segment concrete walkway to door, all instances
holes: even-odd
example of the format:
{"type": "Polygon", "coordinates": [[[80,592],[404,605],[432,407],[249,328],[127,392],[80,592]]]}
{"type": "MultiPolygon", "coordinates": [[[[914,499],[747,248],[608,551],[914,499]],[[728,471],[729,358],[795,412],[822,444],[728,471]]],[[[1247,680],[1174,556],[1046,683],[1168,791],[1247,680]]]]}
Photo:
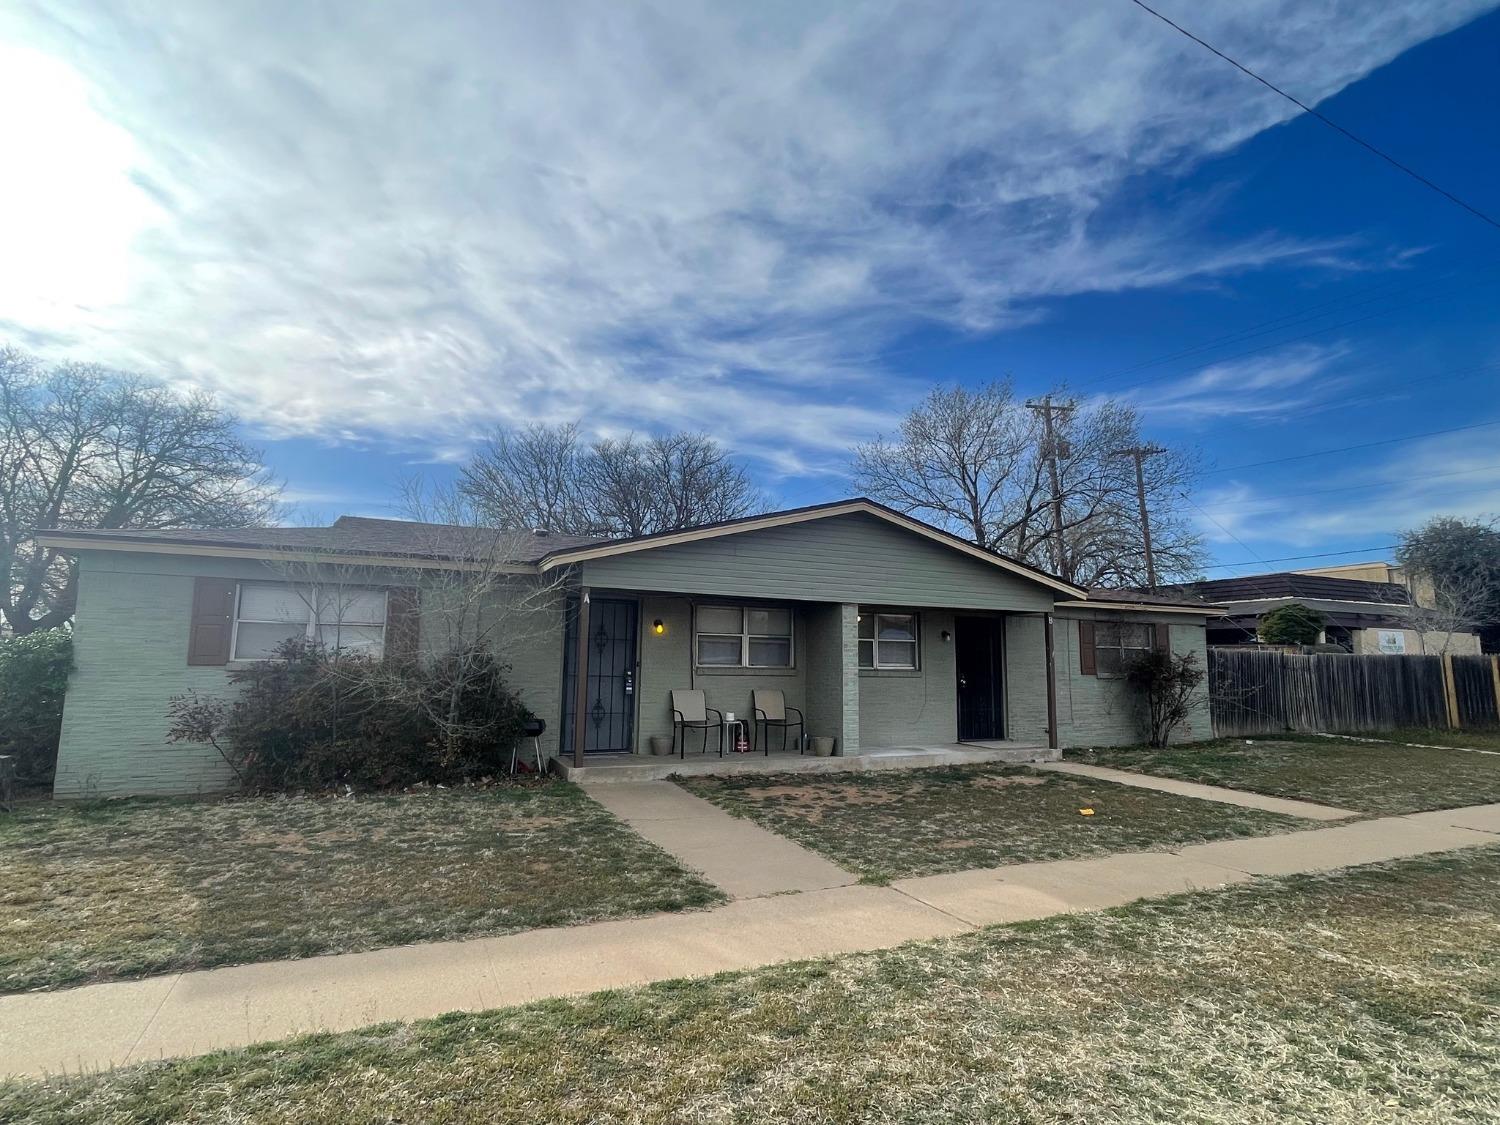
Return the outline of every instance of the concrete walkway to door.
{"type": "Polygon", "coordinates": [[[858,876],[792,841],[728,813],[666,780],[584,785],[587,794],[645,838],[673,855],[681,863],[698,871],[733,898],[741,899],[846,886],[858,882],[858,876]]]}
{"type": "Polygon", "coordinates": [[[815,957],[894,946],[907,941],[956,935],[978,927],[1123,905],[1138,899],[1245,882],[1257,876],[1307,872],[1500,843],[1500,804],[1384,818],[1275,836],[1226,840],[1179,849],[1010,866],[904,880],[889,887],[836,885],[791,894],[763,888],[849,876],[832,865],[801,867],[801,859],[783,852],[775,860],[780,873],[755,885],[746,873],[766,842],[757,835],[737,835],[653,788],[636,798],[638,824],[658,824],[658,839],[711,844],[712,859],[701,864],[735,887],[756,893],[716,909],[533,931],[503,936],[205,970],[56,991],[0,997],[0,1075],[38,1075],[190,1055],[317,1031],[341,1031],[392,1020],[408,1020],[815,957]],[[724,850],[735,842],[747,848],[742,866],[724,850]]]}

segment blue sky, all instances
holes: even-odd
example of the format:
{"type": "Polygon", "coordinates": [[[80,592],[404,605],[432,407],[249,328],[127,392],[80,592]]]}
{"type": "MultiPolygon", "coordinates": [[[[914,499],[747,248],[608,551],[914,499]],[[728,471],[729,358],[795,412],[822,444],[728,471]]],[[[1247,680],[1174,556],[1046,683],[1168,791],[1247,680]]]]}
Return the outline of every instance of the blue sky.
{"type": "MultiPolygon", "coordinates": [[[[1026,393],[1064,379],[1082,394],[1119,394],[1139,404],[1151,438],[1199,448],[1208,470],[1194,499],[1223,576],[1293,554],[1383,555],[1396,530],[1438,513],[1500,512],[1500,425],[1314,458],[1303,453],[1500,420],[1500,234],[1333,134],[1123,0],[977,5],[552,5],[134,5],[23,1],[0,15],[0,150],[27,174],[0,181],[0,338],[54,356],[105,361],[214,391],[238,412],[308,518],[387,513],[397,480],[416,471],[444,476],[490,424],[578,418],[597,433],[703,428],[733,447],[775,498],[796,505],[847,494],[846,447],[883,431],[934,381],[976,383],[1008,373],[1026,393]]],[[[1163,11],[1480,208],[1500,214],[1500,13],[1470,0],[1164,3],[1163,11]]]]}

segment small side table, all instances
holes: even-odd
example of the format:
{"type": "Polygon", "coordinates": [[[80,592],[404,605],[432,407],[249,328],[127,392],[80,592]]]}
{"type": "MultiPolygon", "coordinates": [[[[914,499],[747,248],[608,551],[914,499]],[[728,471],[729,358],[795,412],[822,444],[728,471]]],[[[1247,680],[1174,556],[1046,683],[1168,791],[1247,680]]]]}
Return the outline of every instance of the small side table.
{"type": "Polygon", "coordinates": [[[749,734],[747,720],[726,717],[724,721],[725,736],[729,738],[731,751],[738,753],[751,753],[751,748],[748,740],[749,734]],[[744,749],[740,749],[743,743],[744,749]]]}

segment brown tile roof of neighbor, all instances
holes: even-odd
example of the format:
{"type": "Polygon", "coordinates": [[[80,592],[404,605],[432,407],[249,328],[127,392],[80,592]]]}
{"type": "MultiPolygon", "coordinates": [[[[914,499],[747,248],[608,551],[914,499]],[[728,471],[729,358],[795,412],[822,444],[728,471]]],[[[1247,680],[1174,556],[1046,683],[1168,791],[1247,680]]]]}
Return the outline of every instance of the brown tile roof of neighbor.
{"type": "Polygon", "coordinates": [[[1176,587],[1150,592],[1132,588],[1089,588],[1087,599],[1091,601],[1179,607],[1202,607],[1206,609],[1217,607],[1219,603],[1196,595],[1189,591],[1176,587]]]}
{"type": "Polygon", "coordinates": [[[1287,572],[1209,580],[1173,587],[1173,592],[1190,592],[1218,602],[1237,602],[1274,599],[1311,599],[1406,606],[1410,604],[1408,591],[1403,585],[1287,572]]]}

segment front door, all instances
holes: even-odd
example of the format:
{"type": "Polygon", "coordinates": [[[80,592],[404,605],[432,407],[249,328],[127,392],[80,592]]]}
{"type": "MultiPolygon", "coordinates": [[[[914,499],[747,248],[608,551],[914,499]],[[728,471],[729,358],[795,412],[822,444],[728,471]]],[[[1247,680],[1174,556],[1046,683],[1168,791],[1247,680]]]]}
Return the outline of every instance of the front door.
{"type": "MultiPolygon", "coordinates": [[[[592,598],[589,607],[587,647],[587,700],[585,706],[585,751],[590,752],[631,752],[633,742],[638,606],[633,600],[592,598]]],[[[561,749],[564,754],[572,753],[575,697],[575,678],[577,607],[575,602],[568,607],[564,665],[564,705],[561,749]]]]}
{"type": "Polygon", "coordinates": [[[960,617],[955,622],[958,714],[958,736],[961,742],[1004,739],[1003,617],[960,617]]]}

